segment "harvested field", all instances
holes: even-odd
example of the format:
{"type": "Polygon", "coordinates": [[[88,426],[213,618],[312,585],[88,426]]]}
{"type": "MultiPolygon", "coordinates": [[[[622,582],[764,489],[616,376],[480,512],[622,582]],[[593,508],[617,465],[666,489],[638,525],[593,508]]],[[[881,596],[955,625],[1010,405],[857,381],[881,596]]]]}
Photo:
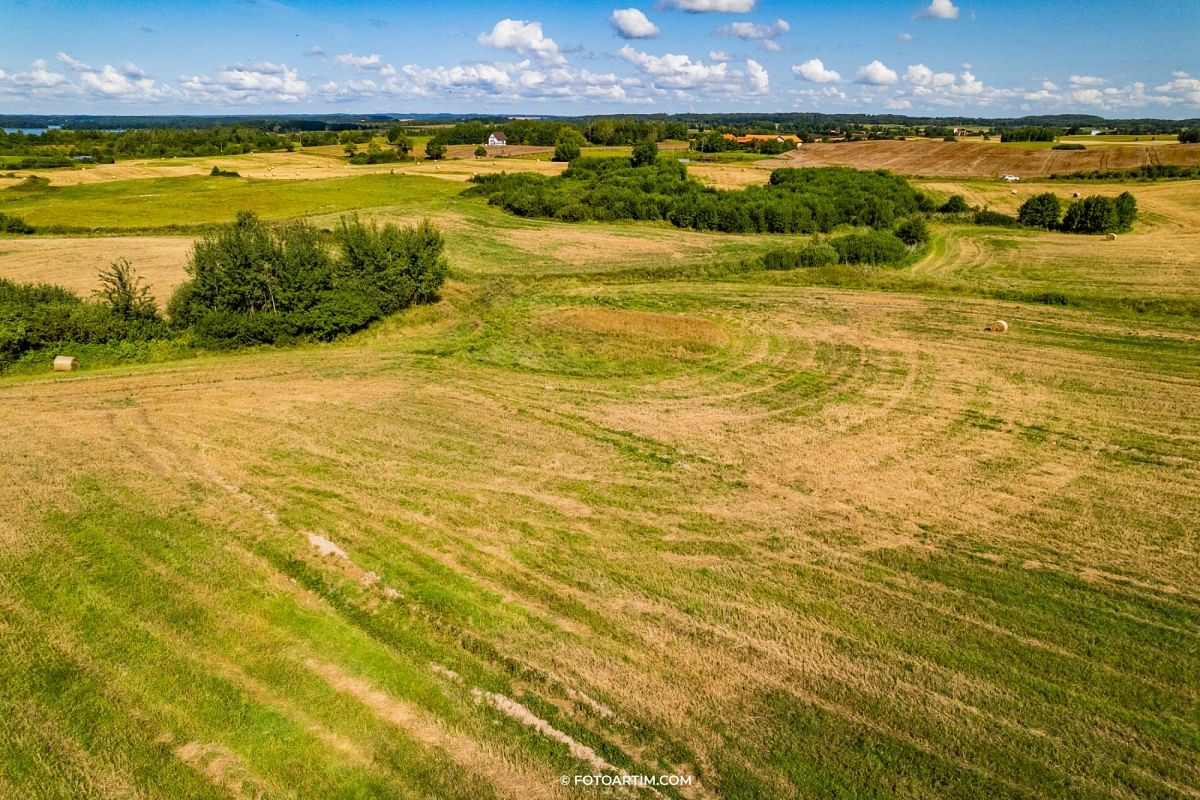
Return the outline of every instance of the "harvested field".
{"type": "Polygon", "coordinates": [[[466,180],[471,174],[506,170],[539,171],[552,175],[565,168],[564,164],[521,159],[515,165],[505,158],[469,159],[469,167],[457,163],[419,161],[369,165],[351,165],[342,159],[314,151],[323,148],[312,148],[290,153],[261,153],[213,158],[143,159],[81,168],[17,172],[19,176],[37,174],[49,178],[53,186],[64,186],[144,179],[195,176],[208,176],[214,165],[236,172],[244,178],[283,180],[307,180],[379,174],[428,174],[453,180],[466,180]]]}
{"type": "MultiPolygon", "coordinates": [[[[1141,796],[1182,797],[1200,781],[1190,743],[1196,735],[1196,534],[1200,385],[1195,326],[1159,324],[1150,336],[1127,336],[1123,319],[1002,303],[708,283],[583,286],[484,308],[479,334],[397,320],[388,335],[337,346],[216,358],[173,366],[0,384],[8,435],[0,444],[0,478],[20,496],[0,533],[6,676],[0,684],[9,757],[52,752],[56,769],[33,772],[39,793],[97,781],[97,756],[120,759],[130,782],[154,775],[156,795],[204,794],[202,786],[307,787],[325,797],[432,785],[441,797],[552,795],[554,775],[588,770],[587,752],[634,774],[666,770],[698,779],[698,796],[793,796],[813,778],[867,792],[879,779],[857,755],[864,745],[918,797],[950,784],[971,795],[1052,796],[1066,782],[1097,798],[1133,785],[1141,796]],[[321,556],[304,531],[336,543],[346,556],[321,556]],[[1014,326],[1003,339],[981,332],[997,316],[1014,326]],[[86,707],[87,733],[71,724],[86,707]],[[69,697],[52,676],[71,676],[69,697]]],[[[95,793],[116,798],[128,788],[117,781],[95,793]]]]}
{"type": "Polygon", "coordinates": [[[998,178],[1006,173],[1025,178],[1099,169],[1129,169],[1151,164],[1190,165],[1200,164],[1200,145],[1183,145],[1168,143],[1150,143],[1113,146],[1076,151],[1025,148],[993,142],[947,142],[922,140],[869,141],[850,143],[811,143],[784,155],[783,159],[796,166],[849,166],[862,169],[887,169],[903,175],[950,177],[979,177],[998,178]]]}
{"type": "Polygon", "coordinates": [[[63,286],[86,297],[98,288],[97,277],[99,270],[120,258],[126,258],[132,263],[160,305],[165,304],[175,286],[186,278],[184,267],[193,242],[192,237],[174,236],[152,236],[136,237],[120,237],[19,238],[0,240],[0,277],[23,283],[50,283],[63,286]]]}

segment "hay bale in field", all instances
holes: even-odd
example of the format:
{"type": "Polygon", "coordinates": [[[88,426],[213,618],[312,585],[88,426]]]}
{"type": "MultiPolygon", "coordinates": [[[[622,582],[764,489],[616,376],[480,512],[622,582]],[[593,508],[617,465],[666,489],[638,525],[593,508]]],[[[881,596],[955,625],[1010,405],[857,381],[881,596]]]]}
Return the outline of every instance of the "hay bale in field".
{"type": "Polygon", "coordinates": [[[1072,195],[1073,198],[1078,198],[1081,196],[1079,192],[1073,192],[1072,195]]]}
{"type": "Polygon", "coordinates": [[[1117,237],[1118,236],[1114,233],[1108,233],[1105,237],[1107,241],[1116,241],[1117,237]]]}
{"type": "Polygon", "coordinates": [[[1009,324],[1003,320],[996,320],[985,327],[984,331],[999,333],[1006,333],[1009,328],[1009,324]]]}
{"type": "Polygon", "coordinates": [[[76,369],[77,365],[77,361],[74,356],[60,355],[55,357],[53,364],[53,371],[72,371],[76,369]]]}

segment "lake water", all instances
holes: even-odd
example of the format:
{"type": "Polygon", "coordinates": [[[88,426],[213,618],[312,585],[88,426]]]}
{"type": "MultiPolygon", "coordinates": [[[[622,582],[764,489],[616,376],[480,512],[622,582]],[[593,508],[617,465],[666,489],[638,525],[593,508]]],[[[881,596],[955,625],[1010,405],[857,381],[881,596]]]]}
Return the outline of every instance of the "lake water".
{"type": "MultiPolygon", "coordinates": [[[[6,134],[21,133],[28,135],[39,135],[49,130],[60,130],[61,128],[9,128],[7,127],[3,129],[6,134]]],[[[122,132],[126,129],[104,129],[105,132],[114,133],[122,132]]]]}

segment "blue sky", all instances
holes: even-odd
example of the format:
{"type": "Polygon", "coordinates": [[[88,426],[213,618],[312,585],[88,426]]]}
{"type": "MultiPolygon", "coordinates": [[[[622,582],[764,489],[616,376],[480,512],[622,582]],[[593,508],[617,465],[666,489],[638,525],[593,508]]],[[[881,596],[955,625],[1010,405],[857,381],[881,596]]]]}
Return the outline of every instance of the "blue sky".
{"type": "Polygon", "coordinates": [[[62,2],[0,0],[0,113],[69,113],[458,112],[580,114],[631,111],[807,111],[1002,116],[1030,113],[1088,112],[1114,117],[1147,116],[1178,118],[1200,116],[1200,2],[1192,0],[1125,2],[1017,0],[916,0],[912,2],[805,2],[781,0],[666,0],[602,2],[323,2],[266,0],[62,2]]]}

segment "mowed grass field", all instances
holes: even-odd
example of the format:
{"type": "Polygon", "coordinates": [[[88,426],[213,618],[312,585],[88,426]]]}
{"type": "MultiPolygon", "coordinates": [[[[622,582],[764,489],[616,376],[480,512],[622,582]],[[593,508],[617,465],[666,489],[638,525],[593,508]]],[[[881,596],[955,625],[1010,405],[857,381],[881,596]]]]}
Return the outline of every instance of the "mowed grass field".
{"type": "MultiPolygon", "coordinates": [[[[1195,298],[1194,183],[1133,184],[1144,219],[1119,241],[973,228],[940,229],[929,257],[906,270],[878,270],[850,289],[839,272],[746,273],[724,266],[783,239],[709,235],[645,225],[571,225],[515,219],[457,194],[462,184],[428,177],[380,176],[338,184],[274,181],[244,184],[175,183],[174,199],[119,200],[148,183],[133,180],[90,201],[63,193],[19,200],[27,217],[93,213],[96,227],[116,230],[127,213],[186,225],[184,198],[205,214],[262,196],[264,215],[329,223],[349,208],[376,219],[434,218],[446,231],[454,274],[437,305],[412,309],[342,343],[0,380],[0,483],[8,488],[0,542],[0,796],[29,798],[602,797],[623,792],[574,784],[573,775],[683,775],[691,785],[624,790],[625,795],[694,798],[1190,798],[1200,792],[1200,534],[1200,320],[1183,306],[1137,313],[1112,299],[1195,298]],[[996,291],[1050,288],[1083,300],[1067,307],[995,299],[996,291]],[[996,317],[1012,324],[1003,337],[982,329],[996,317]]],[[[112,249],[118,238],[0,238],[0,275],[15,264],[10,248],[88,243],[112,249]]],[[[927,182],[931,193],[971,192],[997,209],[1019,200],[992,182],[927,182]]]]}

